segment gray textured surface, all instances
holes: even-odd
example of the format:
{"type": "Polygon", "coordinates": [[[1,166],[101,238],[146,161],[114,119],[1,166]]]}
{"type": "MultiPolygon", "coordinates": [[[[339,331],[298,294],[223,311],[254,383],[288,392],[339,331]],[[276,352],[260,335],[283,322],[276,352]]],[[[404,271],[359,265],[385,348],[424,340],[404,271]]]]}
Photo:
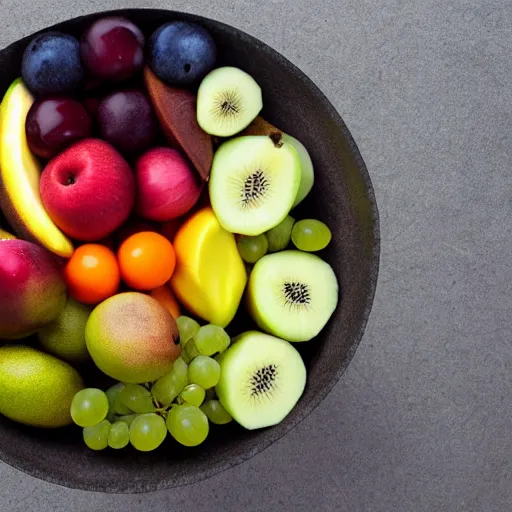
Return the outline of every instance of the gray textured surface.
{"type": "Polygon", "coordinates": [[[13,512],[32,510],[40,512],[180,510],[267,511],[272,510],[400,512],[445,511],[505,512],[512,504],[511,423],[512,231],[512,112],[512,5],[509,0],[412,0],[349,0],[185,1],[181,2],[18,0],[14,6],[5,0],[0,3],[0,46],[47,25],[78,14],[108,8],[141,6],[174,8],[209,16],[235,25],[264,40],[298,65],[320,86],[341,113],[359,145],[373,179],[381,212],[383,244],[381,277],[373,313],[364,339],[347,373],[323,404],[303,423],[274,446],[244,464],[200,484],[171,491],[135,496],[112,496],[73,491],[46,484],[0,464],[0,511],[13,512]]]}

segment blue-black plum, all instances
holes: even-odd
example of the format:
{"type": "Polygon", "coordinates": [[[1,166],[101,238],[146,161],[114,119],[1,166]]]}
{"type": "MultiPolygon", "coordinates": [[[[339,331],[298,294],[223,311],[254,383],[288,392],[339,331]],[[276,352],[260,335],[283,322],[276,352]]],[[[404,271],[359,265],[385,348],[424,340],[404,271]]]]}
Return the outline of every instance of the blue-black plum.
{"type": "Polygon", "coordinates": [[[170,22],[160,27],[152,34],[149,45],[149,59],[150,67],[157,77],[169,85],[182,86],[190,85],[199,82],[214,66],[217,55],[216,44],[208,31],[200,25],[187,22],[170,22]]]}
{"type": "Polygon", "coordinates": [[[72,93],[80,86],[84,75],[82,64],[80,58],[79,43],[77,39],[70,35],[58,32],[47,32],[33,39],[27,47],[22,57],[22,78],[24,83],[33,94],[40,97],[51,95],[72,93]]]}

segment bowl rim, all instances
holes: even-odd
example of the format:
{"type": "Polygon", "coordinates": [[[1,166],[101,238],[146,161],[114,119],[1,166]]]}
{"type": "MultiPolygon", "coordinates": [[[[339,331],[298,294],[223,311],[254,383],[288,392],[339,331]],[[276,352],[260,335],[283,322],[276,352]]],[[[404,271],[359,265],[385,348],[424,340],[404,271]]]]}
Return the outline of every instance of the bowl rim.
{"type": "Polygon", "coordinates": [[[104,11],[96,11],[60,21],[52,25],[29,34],[0,49],[0,55],[7,53],[28,42],[36,36],[49,31],[63,29],[65,25],[71,22],[78,22],[105,16],[129,16],[134,17],[139,13],[155,12],[171,16],[185,17],[198,22],[212,22],[221,28],[236,32],[255,43],[280,65],[286,67],[310,89],[339,129],[349,146],[365,187],[371,209],[372,233],[372,256],[370,260],[369,287],[365,294],[364,309],[357,332],[344,360],[328,383],[315,397],[314,401],[306,406],[293,418],[279,428],[270,429],[270,433],[258,447],[240,454],[233,460],[218,462],[212,467],[196,473],[191,480],[186,475],[170,480],[162,479],[152,484],[145,482],[138,482],[133,485],[113,485],[109,483],[95,486],[70,481],[30,466],[4,452],[0,446],[0,461],[37,479],[67,488],[85,491],[118,494],[136,494],[192,485],[205,480],[239,465],[269,448],[303,421],[322,403],[338,382],[352,360],[364,334],[371,312],[377,288],[381,251],[380,218],[373,185],[368,170],[357,145],[344,120],[327,97],[305,72],[279,52],[258,38],[237,27],[216,19],[185,11],[179,11],[172,9],[159,9],[145,7],[141,8],[112,9],[104,11]]]}

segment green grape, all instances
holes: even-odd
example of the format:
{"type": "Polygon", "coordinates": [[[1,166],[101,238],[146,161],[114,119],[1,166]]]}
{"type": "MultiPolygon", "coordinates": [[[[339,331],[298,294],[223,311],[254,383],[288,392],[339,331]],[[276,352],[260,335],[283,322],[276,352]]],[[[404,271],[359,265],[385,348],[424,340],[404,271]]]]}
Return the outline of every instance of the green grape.
{"type": "Polygon", "coordinates": [[[121,449],[127,446],[130,440],[129,427],[126,422],[122,421],[116,421],[110,428],[108,439],[108,446],[114,449],[121,449]]]}
{"type": "Polygon", "coordinates": [[[167,434],[167,430],[165,421],[162,417],[155,413],[151,413],[149,414],[143,414],[134,419],[130,427],[130,442],[135,449],[146,452],[154,450],[160,446],[165,439],[167,434]]]}
{"type": "Polygon", "coordinates": [[[184,348],[184,351],[188,357],[189,361],[189,362],[199,355],[199,353],[196,345],[193,338],[186,343],[186,344],[184,348]]]}
{"type": "Polygon", "coordinates": [[[151,392],[154,397],[159,404],[167,406],[171,404],[177,396],[178,396],[188,383],[188,366],[184,361],[182,357],[179,357],[173,364],[171,372],[157,380],[153,386],[151,392]]]}
{"type": "Polygon", "coordinates": [[[332,237],[331,232],[327,225],[320,221],[313,219],[305,219],[297,222],[293,227],[291,237],[294,244],[299,250],[310,252],[320,251],[328,245],[332,237]]]}
{"type": "Polygon", "coordinates": [[[282,221],[282,222],[267,232],[266,233],[266,237],[268,241],[268,252],[277,252],[286,249],[290,242],[291,237],[292,229],[295,223],[295,219],[289,215],[282,221]]]}
{"type": "Polygon", "coordinates": [[[205,398],[205,390],[201,387],[196,384],[190,384],[184,388],[179,397],[181,402],[198,407],[202,404],[205,398]]]}
{"type": "Polygon", "coordinates": [[[151,393],[143,386],[135,384],[125,384],[119,394],[119,398],[122,404],[129,408],[129,410],[139,414],[152,412],[155,410],[155,406],[153,402],[151,393]]]}
{"type": "Polygon", "coordinates": [[[194,338],[195,347],[201,355],[211,356],[218,352],[222,352],[227,349],[230,343],[230,337],[222,327],[210,324],[202,326],[194,338]]]}
{"type": "Polygon", "coordinates": [[[87,388],[76,393],[72,401],[70,409],[71,417],[76,424],[81,427],[91,427],[99,423],[106,418],[109,410],[109,404],[107,396],[102,390],[94,388],[87,388]]]}
{"type": "Polygon", "coordinates": [[[83,428],[83,439],[85,443],[90,449],[95,450],[102,450],[108,447],[108,441],[111,425],[108,420],[103,420],[97,424],[87,427],[83,428]]]}
{"type": "Polygon", "coordinates": [[[212,423],[219,424],[219,425],[226,424],[232,421],[233,418],[231,416],[223,407],[218,400],[210,400],[203,403],[200,408],[212,423]]]}
{"type": "Polygon", "coordinates": [[[106,393],[109,403],[109,408],[108,417],[109,421],[112,421],[116,415],[123,415],[130,414],[131,411],[119,400],[119,393],[124,387],[124,383],[117,383],[109,388],[105,393],[106,393]]]}
{"type": "Polygon", "coordinates": [[[199,355],[191,362],[188,368],[188,377],[190,382],[198,385],[205,389],[211,388],[218,383],[220,376],[220,366],[218,362],[210,357],[199,355]]]}
{"type": "Polygon", "coordinates": [[[266,236],[263,234],[255,236],[249,236],[241,235],[237,241],[238,250],[241,257],[246,263],[254,263],[266,254],[268,247],[268,242],[266,236]]]}
{"type": "Polygon", "coordinates": [[[208,419],[204,413],[197,407],[190,405],[178,405],[172,407],[169,413],[166,424],[169,431],[173,438],[181,444],[189,447],[196,446],[202,443],[208,435],[209,429],[208,419]]]}
{"type": "Polygon", "coordinates": [[[126,423],[129,428],[130,426],[133,421],[138,415],[136,414],[127,414],[129,415],[124,415],[119,417],[118,420],[119,421],[126,423]]]}
{"type": "Polygon", "coordinates": [[[178,327],[180,339],[180,345],[185,346],[188,341],[193,338],[201,326],[197,322],[189,317],[185,316],[181,316],[176,319],[176,323],[178,327]]]}

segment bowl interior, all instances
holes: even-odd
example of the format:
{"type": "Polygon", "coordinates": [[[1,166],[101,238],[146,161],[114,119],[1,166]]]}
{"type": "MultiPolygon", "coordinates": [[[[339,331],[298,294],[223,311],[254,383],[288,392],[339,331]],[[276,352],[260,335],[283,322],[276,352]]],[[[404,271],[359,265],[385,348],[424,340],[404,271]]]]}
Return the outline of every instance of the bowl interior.
{"type": "MultiPolygon", "coordinates": [[[[110,450],[98,453],[88,450],[81,440],[81,428],[71,427],[56,431],[27,428],[0,416],[0,458],[9,464],[34,476],[69,487],[108,492],[141,492],[183,485],[208,477],[243,461],[269,446],[307,416],[332,388],[350,361],[360,340],[371,308],[377,280],[379,253],[378,213],[370,180],[363,161],[346,126],[327,100],[305,75],[282,56],[258,40],[232,27],[196,16],[175,12],[150,9],[114,11],[132,19],[148,34],[161,24],[174,19],[183,19],[201,23],[211,31],[219,47],[221,63],[240,67],[255,77],[262,87],[264,96],[263,116],[286,132],[300,139],[311,154],[316,170],[316,181],[313,191],[297,212],[297,218],[311,217],[318,218],[329,224],[333,232],[333,240],[322,256],[332,265],[339,280],[341,291],[341,301],[329,324],[315,341],[297,345],[308,367],[308,382],[304,395],[290,415],[280,424],[272,428],[250,432],[233,424],[213,428],[206,442],[195,449],[181,447],[169,440],[165,446],[150,454],[141,454],[129,448],[117,452],[110,450]]],[[[20,73],[21,55],[32,36],[17,42],[0,52],[0,94],[4,94],[10,84],[20,73]]],[[[79,18],[49,27],[79,36],[87,25],[104,13],[79,18]]],[[[235,335],[253,326],[245,315],[239,315],[230,332],[235,335]]],[[[97,372],[87,367],[83,372],[86,380],[96,384],[97,372]]]]}

